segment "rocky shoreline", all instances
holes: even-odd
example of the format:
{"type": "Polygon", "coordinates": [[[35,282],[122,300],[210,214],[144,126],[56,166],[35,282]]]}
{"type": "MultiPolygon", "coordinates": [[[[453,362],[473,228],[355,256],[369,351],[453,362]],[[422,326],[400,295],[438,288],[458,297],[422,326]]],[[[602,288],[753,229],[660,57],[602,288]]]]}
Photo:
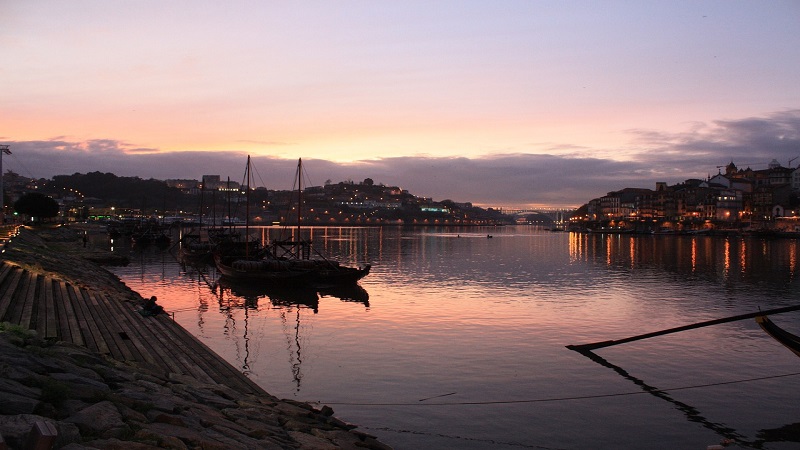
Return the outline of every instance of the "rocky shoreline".
{"type": "MultiPolygon", "coordinates": [[[[26,448],[38,435],[41,443],[48,443],[47,430],[51,430],[54,448],[77,449],[231,449],[390,449],[375,438],[336,418],[329,407],[316,408],[308,404],[262,395],[243,394],[223,385],[203,383],[190,376],[160,373],[142,365],[116,361],[70,343],[49,341],[36,336],[35,332],[6,323],[0,325],[0,398],[0,448],[26,448]]],[[[120,300],[141,297],[112,274],[92,261],[107,261],[111,254],[83,246],[79,234],[85,232],[72,227],[58,227],[44,230],[25,230],[11,242],[2,256],[5,261],[78,285],[101,291],[120,300]]]]}

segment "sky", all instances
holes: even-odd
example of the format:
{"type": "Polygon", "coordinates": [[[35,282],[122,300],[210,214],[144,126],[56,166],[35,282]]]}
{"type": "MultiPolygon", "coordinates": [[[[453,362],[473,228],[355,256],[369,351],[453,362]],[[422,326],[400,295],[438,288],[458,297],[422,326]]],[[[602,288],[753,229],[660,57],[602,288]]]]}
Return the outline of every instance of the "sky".
{"type": "Polygon", "coordinates": [[[33,178],[99,171],[148,179],[201,178],[205,173],[241,180],[247,155],[251,155],[267,189],[291,189],[297,158],[302,158],[311,184],[371,178],[377,183],[401,186],[415,195],[499,207],[572,207],[625,187],[654,188],[657,181],[672,183],[712,175],[729,162],[762,170],[774,159],[786,167],[800,164],[800,1],[638,1],[306,1],[118,1],[0,0],[0,144],[9,145],[13,155],[3,157],[3,168],[33,178]]]}

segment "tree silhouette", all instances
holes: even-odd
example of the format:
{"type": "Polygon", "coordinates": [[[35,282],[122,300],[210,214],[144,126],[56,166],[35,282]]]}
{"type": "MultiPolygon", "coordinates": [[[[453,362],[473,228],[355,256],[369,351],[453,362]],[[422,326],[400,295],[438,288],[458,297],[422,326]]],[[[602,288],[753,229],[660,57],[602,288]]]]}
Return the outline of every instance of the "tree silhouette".
{"type": "Polygon", "coordinates": [[[32,192],[24,195],[14,203],[14,209],[16,212],[30,216],[32,220],[56,217],[59,212],[59,205],[53,198],[37,192],[32,192]]]}

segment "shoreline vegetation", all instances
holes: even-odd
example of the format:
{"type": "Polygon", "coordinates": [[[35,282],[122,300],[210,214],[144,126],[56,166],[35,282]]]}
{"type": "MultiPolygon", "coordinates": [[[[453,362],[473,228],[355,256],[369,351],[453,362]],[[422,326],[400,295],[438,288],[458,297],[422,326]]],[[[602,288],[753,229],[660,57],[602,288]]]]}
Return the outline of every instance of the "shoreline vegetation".
{"type": "MultiPolygon", "coordinates": [[[[274,449],[391,449],[375,438],[336,418],[328,405],[318,408],[306,403],[279,399],[268,394],[242,393],[224,385],[205,382],[189,375],[170,373],[130,361],[120,361],[75,344],[37,335],[36,331],[8,322],[0,323],[0,396],[0,448],[27,448],[38,443],[42,448],[95,449],[193,449],[261,448],[274,449]]],[[[99,291],[113,301],[145,303],[142,297],[99,264],[126,264],[125,259],[104,250],[82,246],[82,233],[105,233],[104,229],[90,225],[74,224],[69,226],[26,228],[5,245],[1,260],[34,274],[47,276],[74,286],[99,291]]],[[[17,291],[10,293],[0,285],[0,296],[7,295],[11,302],[21,301],[17,291]]]]}

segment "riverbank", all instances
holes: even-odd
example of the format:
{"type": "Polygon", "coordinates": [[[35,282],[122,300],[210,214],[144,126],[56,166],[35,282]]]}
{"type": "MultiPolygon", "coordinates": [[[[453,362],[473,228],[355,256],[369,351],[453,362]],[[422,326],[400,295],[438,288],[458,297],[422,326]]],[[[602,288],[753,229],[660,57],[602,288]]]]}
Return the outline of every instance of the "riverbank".
{"type": "MultiPolygon", "coordinates": [[[[0,328],[0,376],[0,395],[9,400],[0,403],[0,433],[10,448],[22,448],[32,430],[52,430],[55,434],[55,448],[177,448],[264,448],[285,449],[390,448],[376,439],[335,418],[330,407],[317,409],[308,404],[278,399],[266,393],[244,393],[223,384],[200,380],[185,374],[166,373],[151,365],[119,360],[81,346],[39,335],[16,325],[5,323],[0,328]]],[[[69,227],[35,230],[25,229],[8,244],[2,257],[5,262],[34,274],[46,276],[79,289],[89,289],[114,302],[142,302],[143,298],[93,261],[125,262],[105,259],[111,254],[83,245],[80,233],[87,231],[69,227]]],[[[8,295],[13,303],[22,292],[37,296],[43,288],[10,291],[5,280],[0,285],[0,295],[8,295]]],[[[146,326],[140,321],[130,326],[146,326]]]]}

